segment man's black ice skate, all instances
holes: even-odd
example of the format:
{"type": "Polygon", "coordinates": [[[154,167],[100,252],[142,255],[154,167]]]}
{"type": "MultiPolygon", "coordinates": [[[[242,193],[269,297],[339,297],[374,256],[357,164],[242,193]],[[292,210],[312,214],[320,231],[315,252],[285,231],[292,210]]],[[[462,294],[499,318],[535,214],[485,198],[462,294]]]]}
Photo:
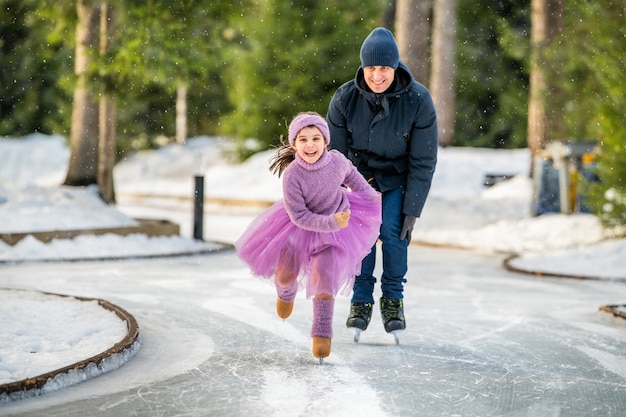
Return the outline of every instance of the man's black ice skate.
{"type": "Polygon", "coordinates": [[[403,299],[398,299],[380,298],[380,309],[383,322],[386,332],[393,334],[397,345],[399,343],[399,333],[406,328],[406,323],[403,308],[403,299]]]}
{"type": "Polygon", "coordinates": [[[350,328],[354,328],[354,341],[355,343],[359,341],[361,331],[366,330],[371,319],[372,313],[372,303],[352,303],[351,306],[350,314],[345,325],[350,328]]]}

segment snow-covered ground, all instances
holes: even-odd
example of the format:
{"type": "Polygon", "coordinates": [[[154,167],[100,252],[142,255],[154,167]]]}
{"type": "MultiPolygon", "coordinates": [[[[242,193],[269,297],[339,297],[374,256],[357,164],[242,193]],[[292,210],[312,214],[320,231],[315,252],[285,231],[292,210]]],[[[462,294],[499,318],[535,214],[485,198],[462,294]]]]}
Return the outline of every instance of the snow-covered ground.
{"type": "MultiPolygon", "coordinates": [[[[192,139],[184,146],[174,144],[155,151],[144,151],[129,156],[117,165],[115,171],[115,186],[118,202],[117,206],[107,206],[99,200],[95,187],[81,188],[62,187],[69,151],[62,136],[35,135],[20,139],[0,138],[0,233],[10,233],[127,226],[135,224],[133,218],[145,217],[168,218],[180,224],[182,237],[150,238],[143,236],[118,237],[113,235],[82,237],[43,244],[32,238],[27,238],[12,247],[0,241],[0,261],[7,261],[133,255],[207,249],[212,244],[188,239],[192,236],[194,175],[204,174],[207,216],[234,216],[245,225],[263,206],[243,202],[273,202],[281,197],[281,180],[268,171],[268,161],[272,151],[257,154],[241,165],[227,162],[227,143],[219,139],[205,137],[192,139]]],[[[510,252],[522,255],[513,263],[522,268],[547,268],[558,273],[607,277],[626,277],[626,263],[616,261],[626,258],[626,239],[611,239],[594,216],[587,214],[530,216],[532,184],[528,174],[530,163],[528,150],[501,150],[452,147],[440,149],[439,160],[429,200],[414,233],[414,243],[452,246],[487,251],[510,252]],[[513,179],[485,188],[485,174],[516,174],[513,179]]],[[[215,239],[227,242],[236,239],[240,229],[218,220],[205,226],[215,239]]]]}
{"type": "MultiPolygon", "coordinates": [[[[125,338],[128,332],[127,323],[119,318],[114,312],[101,307],[97,300],[80,300],[76,298],[41,293],[34,291],[10,290],[0,288],[1,323],[0,340],[0,385],[20,381],[54,371],[87,359],[95,357],[106,351],[125,338]]],[[[55,383],[44,389],[42,393],[55,390],[55,383]]],[[[94,376],[101,372],[90,371],[94,376]]],[[[7,399],[0,396],[0,403],[7,399]]],[[[75,382],[85,379],[79,376],[75,382]]]]}
{"type": "MultiPolygon", "coordinates": [[[[264,205],[281,197],[280,180],[270,174],[267,163],[272,151],[258,154],[243,164],[229,164],[224,154],[227,143],[215,138],[198,138],[190,140],[186,146],[171,145],[156,151],[141,152],[130,156],[118,164],[114,171],[118,205],[108,206],[99,201],[94,187],[76,189],[61,186],[67,167],[69,152],[62,137],[33,135],[19,140],[7,138],[0,139],[0,233],[14,233],[126,226],[135,224],[133,218],[166,218],[181,224],[181,236],[150,238],[140,235],[122,237],[114,235],[94,236],[87,235],[67,240],[55,240],[46,244],[27,237],[12,247],[0,241],[0,261],[7,263],[57,259],[96,258],[201,251],[214,248],[213,242],[233,242],[264,205]],[[200,172],[204,174],[207,202],[205,220],[205,242],[191,240],[193,177],[200,172]]],[[[440,149],[439,161],[429,201],[414,231],[414,243],[470,249],[483,252],[508,252],[520,254],[510,263],[516,268],[607,279],[626,280],[626,239],[608,239],[595,217],[587,214],[530,216],[531,183],[528,178],[529,156],[527,150],[503,150],[456,148],[440,149]],[[486,173],[516,174],[514,178],[486,189],[483,184],[486,173]]],[[[60,311],[29,292],[9,295],[0,290],[0,353],[0,384],[23,379],[25,368],[23,358],[29,356],[33,350],[46,354],[44,360],[28,364],[28,376],[47,372],[61,367],[51,357],[62,357],[61,363],[67,363],[66,351],[75,351],[75,344],[50,343],[50,346],[40,343],[42,332],[58,333],[62,339],[79,338],[79,342],[97,350],[101,347],[80,330],[69,335],[64,332],[71,327],[63,317],[87,315],[92,306],[84,302],[69,303],[61,308],[66,315],[52,316],[49,311],[60,311]],[[26,312],[48,315],[55,320],[35,320],[19,328],[19,343],[11,336],[20,317],[27,316],[26,312]],[[25,312],[18,307],[21,302],[29,308],[25,312]]],[[[98,343],[116,342],[120,334],[98,337],[98,343]]],[[[99,320],[89,320],[94,326],[99,327],[99,320]]],[[[0,264],[0,288],[3,283],[0,264]]]]}

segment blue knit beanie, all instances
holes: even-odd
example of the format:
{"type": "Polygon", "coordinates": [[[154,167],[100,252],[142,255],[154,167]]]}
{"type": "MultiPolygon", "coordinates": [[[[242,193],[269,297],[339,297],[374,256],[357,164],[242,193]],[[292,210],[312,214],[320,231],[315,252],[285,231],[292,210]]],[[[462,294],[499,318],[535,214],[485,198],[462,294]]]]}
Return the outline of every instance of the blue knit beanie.
{"type": "Polygon", "coordinates": [[[385,28],[380,27],[373,30],[364,41],[361,47],[360,56],[362,67],[377,66],[385,66],[397,69],[400,60],[398,48],[396,41],[392,33],[385,28]]]}

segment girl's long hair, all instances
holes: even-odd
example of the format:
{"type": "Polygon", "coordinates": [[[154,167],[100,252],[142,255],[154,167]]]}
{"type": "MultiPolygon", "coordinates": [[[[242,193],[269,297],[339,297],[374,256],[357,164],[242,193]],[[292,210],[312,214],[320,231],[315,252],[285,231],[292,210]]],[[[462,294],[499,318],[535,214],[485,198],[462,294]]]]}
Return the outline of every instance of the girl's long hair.
{"type": "Polygon", "coordinates": [[[280,146],[277,150],[276,154],[269,159],[270,165],[269,169],[272,173],[276,174],[280,177],[289,164],[295,159],[296,150],[289,143],[285,143],[283,136],[281,134],[280,139],[280,146]]]}

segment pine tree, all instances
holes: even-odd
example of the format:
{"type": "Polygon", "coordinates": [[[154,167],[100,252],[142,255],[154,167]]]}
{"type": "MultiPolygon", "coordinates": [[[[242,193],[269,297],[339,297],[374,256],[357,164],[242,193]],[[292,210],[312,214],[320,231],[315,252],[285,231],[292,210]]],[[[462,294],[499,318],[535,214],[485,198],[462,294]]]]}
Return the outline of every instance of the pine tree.
{"type": "Polygon", "coordinates": [[[626,53],[626,29],[623,3],[615,1],[579,2],[567,9],[566,31],[557,47],[551,51],[552,71],[566,99],[560,103],[560,111],[564,112],[567,134],[574,138],[592,138],[598,141],[600,153],[590,167],[599,181],[589,183],[584,196],[594,212],[598,215],[603,224],[609,227],[626,225],[626,112],[626,90],[624,60],[626,53]]]}
{"type": "Polygon", "coordinates": [[[301,111],[316,111],[325,116],[330,99],[336,88],[353,77],[360,64],[359,55],[360,44],[375,25],[383,5],[380,1],[364,2],[356,0],[336,0],[332,1],[298,0],[291,2],[276,0],[260,1],[254,17],[246,16],[245,41],[231,59],[229,95],[235,109],[234,113],[223,120],[225,131],[243,141],[249,138],[257,138],[263,149],[277,143],[279,136],[286,133],[287,125],[295,114],[301,111]]]}
{"type": "Polygon", "coordinates": [[[456,52],[456,116],[455,145],[503,148],[516,148],[525,147],[527,142],[527,119],[529,59],[530,0],[506,0],[495,2],[487,0],[459,0],[458,9],[458,28],[456,52]]]}
{"type": "Polygon", "coordinates": [[[59,85],[59,74],[72,73],[73,61],[67,57],[72,55],[72,48],[64,45],[59,37],[55,35],[53,28],[62,26],[58,20],[51,22],[40,6],[41,0],[4,0],[0,9],[0,60],[2,67],[0,74],[0,136],[18,136],[27,135],[33,132],[66,134],[69,130],[69,119],[67,115],[71,113],[71,93],[59,85]]]}

